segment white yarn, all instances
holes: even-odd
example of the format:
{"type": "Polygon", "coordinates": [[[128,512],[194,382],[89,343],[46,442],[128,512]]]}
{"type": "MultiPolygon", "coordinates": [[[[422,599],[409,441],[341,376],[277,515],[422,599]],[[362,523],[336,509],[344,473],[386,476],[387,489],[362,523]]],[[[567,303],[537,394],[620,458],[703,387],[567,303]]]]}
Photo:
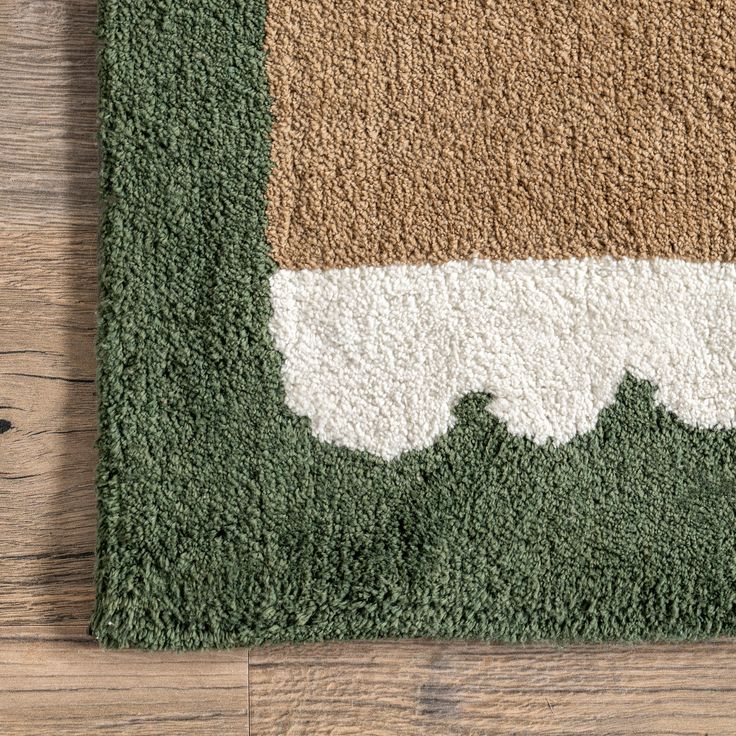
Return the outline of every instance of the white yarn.
{"type": "Polygon", "coordinates": [[[510,431],[541,443],[549,439],[562,443],[593,428],[600,410],[611,403],[626,370],[657,385],[657,399],[684,421],[702,427],[736,426],[736,264],[695,263],[672,260],[604,259],[449,262],[441,265],[366,267],[326,270],[277,271],[271,278],[273,316],[269,328],[284,359],[282,373],[288,406],[296,413],[310,418],[314,434],[321,439],[390,459],[406,451],[426,447],[453,425],[452,406],[467,392],[485,391],[494,396],[487,408],[506,423],[510,431]]]}

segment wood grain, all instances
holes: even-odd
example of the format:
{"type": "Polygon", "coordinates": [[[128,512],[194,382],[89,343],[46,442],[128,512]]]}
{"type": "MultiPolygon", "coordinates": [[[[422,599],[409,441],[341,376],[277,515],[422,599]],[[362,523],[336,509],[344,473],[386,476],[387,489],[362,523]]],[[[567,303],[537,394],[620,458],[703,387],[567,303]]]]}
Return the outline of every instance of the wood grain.
{"type": "Polygon", "coordinates": [[[4,0],[0,5],[0,347],[0,734],[235,734],[316,736],[418,734],[736,734],[736,642],[622,647],[497,646],[477,643],[411,642],[349,643],[188,654],[101,651],[85,632],[93,600],[95,419],[94,361],[97,180],[94,0],[4,0]]]}
{"type": "Polygon", "coordinates": [[[736,646],[733,642],[637,646],[492,646],[485,643],[410,642],[331,644],[263,649],[250,653],[251,733],[263,735],[309,734],[313,736],[415,734],[427,736],[513,734],[736,734],[736,646]]]}
{"type": "Polygon", "coordinates": [[[0,663],[0,679],[7,694],[0,702],[0,719],[3,734],[89,734],[101,732],[156,735],[161,734],[241,734],[247,731],[247,689],[244,685],[243,653],[194,653],[188,654],[133,652],[103,652],[86,636],[77,640],[56,641],[13,638],[2,640],[2,659],[0,663]]]}

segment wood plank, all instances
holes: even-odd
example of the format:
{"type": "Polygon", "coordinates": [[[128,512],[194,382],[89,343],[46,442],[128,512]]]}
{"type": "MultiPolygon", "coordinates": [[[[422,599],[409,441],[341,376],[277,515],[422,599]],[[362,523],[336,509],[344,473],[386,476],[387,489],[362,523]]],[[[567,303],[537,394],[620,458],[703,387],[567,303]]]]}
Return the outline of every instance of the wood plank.
{"type": "Polygon", "coordinates": [[[248,704],[245,659],[242,651],[185,654],[130,651],[117,652],[103,651],[86,637],[73,641],[38,641],[4,636],[0,629],[0,730],[4,736],[50,734],[89,734],[101,732],[136,735],[187,734],[242,734],[247,732],[248,704]]]}
{"type": "Polygon", "coordinates": [[[96,115],[97,100],[96,61],[96,4],[88,0],[9,0],[0,4],[0,118],[0,220],[3,227],[36,228],[41,225],[96,227],[98,217],[96,115]]]}
{"type": "Polygon", "coordinates": [[[94,347],[96,290],[94,233],[59,232],[40,227],[33,235],[4,235],[2,242],[7,244],[0,284],[0,313],[13,314],[13,319],[0,323],[0,417],[0,503],[6,513],[0,516],[0,626],[86,624],[90,616],[93,597],[92,584],[96,519],[94,490],[96,419],[94,347]]]}
{"type": "Polygon", "coordinates": [[[421,734],[425,736],[483,736],[515,734],[626,734],[669,735],[702,734],[732,736],[736,731],[736,642],[618,646],[493,645],[481,643],[408,641],[287,646],[253,649],[250,654],[251,723],[254,736],[308,735],[313,736],[391,736],[421,734]]]}

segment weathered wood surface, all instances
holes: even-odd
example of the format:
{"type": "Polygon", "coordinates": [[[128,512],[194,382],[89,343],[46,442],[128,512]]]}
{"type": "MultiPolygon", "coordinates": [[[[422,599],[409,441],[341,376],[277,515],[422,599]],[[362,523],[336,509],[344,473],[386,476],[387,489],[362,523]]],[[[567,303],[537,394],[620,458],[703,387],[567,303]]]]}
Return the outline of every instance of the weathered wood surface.
{"type": "Polygon", "coordinates": [[[406,642],[313,645],[309,647],[282,647],[250,653],[250,693],[252,734],[308,734],[315,736],[378,734],[420,734],[424,736],[534,734],[736,734],[736,647],[729,643],[628,646],[491,646],[479,643],[406,642]]]}
{"type": "Polygon", "coordinates": [[[736,642],[627,647],[496,646],[472,643],[404,642],[329,644],[188,655],[101,651],[85,632],[93,597],[95,418],[94,359],[97,180],[94,0],[1,0],[0,5],[0,475],[0,734],[149,734],[360,735],[621,734],[736,734],[736,642]]]}
{"type": "Polygon", "coordinates": [[[247,687],[243,652],[182,654],[135,652],[103,652],[86,635],[62,640],[39,638],[31,634],[0,639],[0,687],[5,691],[0,703],[0,730],[2,734],[94,734],[101,732],[120,734],[247,734],[247,687]]]}

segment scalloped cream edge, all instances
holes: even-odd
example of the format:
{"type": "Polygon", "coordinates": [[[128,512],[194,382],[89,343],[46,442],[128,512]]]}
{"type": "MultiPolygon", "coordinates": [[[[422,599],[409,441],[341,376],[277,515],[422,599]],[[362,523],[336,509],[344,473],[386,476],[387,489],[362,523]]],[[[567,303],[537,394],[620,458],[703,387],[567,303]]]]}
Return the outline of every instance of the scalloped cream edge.
{"type": "Polygon", "coordinates": [[[736,426],[736,264],[696,263],[663,259],[639,260],[604,257],[566,260],[466,261],[432,265],[399,265],[323,270],[279,270],[271,276],[272,317],[269,330],[283,358],[282,377],[287,404],[296,414],[310,418],[313,433],[322,440],[391,459],[409,450],[428,447],[454,424],[452,408],[466,393],[483,391],[493,395],[487,408],[507,425],[509,431],[541,443],[551,440],[560,444],[594,428],[600,410],[612,403],[625,370],[656,385],[656,399],[687,424],[708,428],[736,426]]]}

